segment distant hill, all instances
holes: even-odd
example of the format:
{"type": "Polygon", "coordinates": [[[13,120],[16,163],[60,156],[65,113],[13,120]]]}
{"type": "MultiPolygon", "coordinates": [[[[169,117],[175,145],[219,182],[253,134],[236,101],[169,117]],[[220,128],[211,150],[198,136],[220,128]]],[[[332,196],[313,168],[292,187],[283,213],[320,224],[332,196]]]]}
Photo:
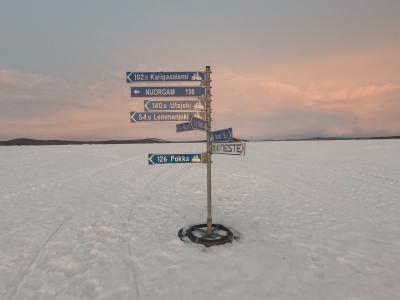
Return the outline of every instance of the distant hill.
{"type": "MultiPolygon", "coordinates": [[[[72,145],[95,144],[138,144],[161,143],[202,143],[206,141],[204,140],[178,141],[169,141],[161,139],[155,138],[138,139],[128,140],[115,140],[93,141],[83,141],[61,140],[41,140],[25,138],[19,138],[6,141],[0,141],[0,146],[25,146],[33,145],[37,146],[44,145],[72,145]]],[[[313,141],[336,140],[370,140],[393,139],[400,139],[400,136],[386,136],[382,137],[317,137],[298,139],[270,139],[250,140],[256,142],[265,141],[313,141]]],[[[249,140],[243,139],[233,138],[232,142],[244,141],[248,142],[249,140]]]]}
{"type": "Polygon", "coordinates": [[[59,140],[40,140],[25,138],[21,138],[17,139],[14,139],[6,141],[0,141],[0,146],[11,146],[34,145],[71,145],[94,144],[137,144],[158,143],[170,143],[170,141],[154,138],[141,139],[129,140],[116,140],[94,141],[81,141],[59,140]]]}
{"type": "MultiPolygon", "coordinates": [[[[60,140],[41,140],[25,138],[17,138],[19,139],[14,139],[6,141],[0,141],[0,146],[26,146],[33,145],[37,146],[44,145],[72,145],[95,144],[138,144],[161,143],[198,143],[205,142],[205,140],[181,141],[169,141],[156,138],[137,139],[131,140],[116,140],[94,141],[82,141],[60,140]]],[[[240,139],[233,138],[233,141],[240,141],[240,139]]]]}
{"type": "Polygon", "coordinates": [[[256,140],[259,141],[315,141],[334,140],[373,140],[392,139],[400,139],[400,136],[383,136],[381,137],[315,137],[309,138],[289,139],[268,139],[256,140]]]}

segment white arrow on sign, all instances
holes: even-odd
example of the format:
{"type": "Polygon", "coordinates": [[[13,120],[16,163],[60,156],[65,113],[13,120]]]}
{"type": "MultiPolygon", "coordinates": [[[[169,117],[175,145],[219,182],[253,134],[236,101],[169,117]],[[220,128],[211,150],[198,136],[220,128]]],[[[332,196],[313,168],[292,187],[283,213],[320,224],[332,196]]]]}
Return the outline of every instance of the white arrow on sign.
{"type": "Polygon", "coordinates": [[[136,122],[135,117],[135,116],[137,113],[138,112],[133,112],[135,113],[131,114],[131,121],[136,122]]]}
{"type": "Polygon", "coordinates": [[[135,89],[134,92],[135,95],[140,94],[140,90],[135,89]]]}
{"type": "Polygon", "coordinates": [[[147,105],[149,101],[148,100],[146,101],[145,99],[144,104],[145,111],[150,111],[149,107],[147,105]]]}
{"type": "Polygon", "coordinates": [[[151,163],[152,164],[154,164],[154,161],[152,160],[155,155],[156,154],[152,154],[148,159],[151,163]]]}
{"type": "Polygon", "coordinates": [[[129,72],[127,75],[127,81],[132,82],[130,78],[130,77],[132,73],[133,72],[129,72]]]}

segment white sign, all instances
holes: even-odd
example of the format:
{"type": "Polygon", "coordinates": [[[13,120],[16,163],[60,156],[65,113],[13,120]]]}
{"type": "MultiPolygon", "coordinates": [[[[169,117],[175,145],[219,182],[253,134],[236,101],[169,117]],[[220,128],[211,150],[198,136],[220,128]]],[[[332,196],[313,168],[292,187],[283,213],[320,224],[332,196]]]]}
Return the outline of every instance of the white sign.
{"type": "Polygon", "coordinates": [[[245,155],[245,147],[246,145],[244,141],[240,141],[242,142],[222,143],[212,143],[211,145],[212,149],[211,150],[213,154],[218,154],[239,155],[245,155]]]}

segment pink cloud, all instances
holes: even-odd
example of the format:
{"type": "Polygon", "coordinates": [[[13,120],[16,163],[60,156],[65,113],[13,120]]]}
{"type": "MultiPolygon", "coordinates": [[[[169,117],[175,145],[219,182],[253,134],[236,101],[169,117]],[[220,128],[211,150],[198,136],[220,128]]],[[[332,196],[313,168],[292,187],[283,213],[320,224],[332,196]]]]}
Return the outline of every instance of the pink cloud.
{"type": "MultiPolygon", "coordinates": [[[[247,138],[300,137],[306,136],[400,134],[400,102],[398,98],[400,83],[380,70],[381,75],[376,78],[367,78],[361,74],[372,72],[364,63],[369,61],[373,68],[379,59],[376,55],[368,60],[367,56],[355,61],[351,66],[351,58],[333,58],[327,60],[281,67],[273,66],[267,69],[227,71],[215,69],[213,75],[213,129],[233,127],[236,136],[247,138]],[[340,76],[344,71],[354,66],[351,76],[340,76]]],[[[143,100],[134,100],[129,97],[129,86],[125,81],[124,72],[112,72],[106,81],[94,81],[87,84],[74,84],[47,75],[0,69],[0,104],[2,108],[0,112],[0,139],[21,137],[87,139],[137,138],[154,137],[169,139],[193,139],[204,138],[204,134],[197,132],[186,133],[177,135],[175,131],[175,123],[159,123],[131,124],[129,120],[129,111],[143,111],[143,100]]]]}
{"type": "Polygon", "coordinates": [[[389,93],[393,92],[400,91],[400,85],[396,85],[389,83],[380,85],[374,84],[363,86],[359,86],[348,88],[341,89],[337,91],[333,94],[328,96],[333,99],[339,99],[350,100],[362,98],[374,97],[383,95],[389,93]]]}
{"type": "Polygon", "coordinates": [[[392,112],[397,110],[400,114],[400,103],[398,99],[400,84],[393,82],[362,84],[354,84],[330,81],[328,83],[324,80],[319,82],[315,80],[311,82],[279,79],[265,73],[257,72],[241,73],[237,75],[230,73],[216,75],[214,79],[215,85],[215,105],[216,119],[225,119],[227,124],[234,122],[235,118],[243,118],[247,120],[239,123],[240,128],[247,134],[255,136],[254,131],[271,137],[315,135],[355,135],[400,134],[400,123],[392,112]],[[249,120],[258,120],[255,124],[249,120]]]}

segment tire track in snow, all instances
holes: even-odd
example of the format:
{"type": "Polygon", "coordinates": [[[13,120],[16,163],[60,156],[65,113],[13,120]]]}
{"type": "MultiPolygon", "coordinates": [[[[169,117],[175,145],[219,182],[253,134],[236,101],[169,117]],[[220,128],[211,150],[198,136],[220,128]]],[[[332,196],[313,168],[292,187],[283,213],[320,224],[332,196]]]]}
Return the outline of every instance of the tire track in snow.
{"type": "Polygon", "coordinates": [[[135,288],[136,299],[141,300],[141,295],[138,280],[138,272],[137,274],[138,265],[136,257],[136,255],[134,254],[132,246],[130,242],[127,243],[127,244],[130,261],[130,265],[131,263],[129,270],[130,270],[130,274],[132,278],[129,278],[133,281],[135,288]]]}
{"type": "MultiPolygon", "coordinates": [[[[139,264],[133,248],[131,243],[128,239],[126,241],[130,263],[129,266],[130,280],[132,284],[135,288],[135,293],[137,300],[141,300],[141,294],[139,285],[138,274],[139,264]]],[[[128,227],[128,223],[131,218],[133,212],[136,204],[136,202],[132,202],[125,221],[123,225],[126,229],[128,227]]],[[[165,168],[160,170],[159,170],[153,174],[152,178],[156,178],[156,180],[162,176],[170,170],[165,168]]],[[[152,183],[155,182],[151,179],[147,179],[142,188],[145,189],[152,183]]],[[[147,178],[141,176],[142,180],[147,178]]]]}
{"type": "Polygon", "coordinates": [[[36,262],[41,254],[45,249],[50,241],[52,239],[58,234],[67,223],[71,220],[72,216],[69,216],[62,222],[48,235],[46,239],[41,245],[36,252],[33,258],[29,264],[27,268],[23,273],[18,283],[15,287],[8,299],[9,300],[13,299],[19,290],[22,285],[26,282],[26,279],[29,275],[34,269],[34,266],[36,262]]]}
{"type": "Polygon", "coordinates": [[[25,193],[29,193],[33,190],[37,190],[44,189],[48,188],[48,186],[57,186],[69,183],[74,181],[83,177],[89,176],[89,177],[101,172],[117,167],[130,161],[134,161],[138,156],[133,156],[133,157],[119,161],[110,163],[104,166],[99,167],[94,169],[81,170],[75,173],[71,174],[67,174],[64,178],[62,177],[54,180],[49,183],[48,181],[42,182],[37,182],[33,184],[27,185],[22,188],[19,188],[17,192],[13,192],[3,195],[3,199],[7,199],[11,197],[15,197],[25,193]]]}
{"type": "MultiPolygon", "coordinates": [[[[353,168],[348,167],[344,164],[340,163],[341,164],[336,163],[335,165],[325,163],[312,166],[318,171],[330,173],[336,177],[340,177],[345,176],[356,181],[369,185],[373,185],[381,188],[383,187],[397,193],[400,191],[394,186],[382,185],[382,183],[377,182],[374,180],[370,180],[369,177],[372,177],[378,179],[382,182],[390,182],[398,184],[400,180],[395,178],[379,175],[377,175],[367,171],[363,172],[358,171],[353,168]]],[[[296,166],[300,169],[305,167],[297,161],[300,160],[294,160],[292,156],[282,154],[280,155],[274,152],[268,152],[269,157],[274,156],[274,160],[278,162],[287,166],[296,166]]],[[[325,162],[330,162],[327,158],[325,162]]]]}
{"type": "MultiPolygon", "coordinates": [[[[132,284],[135,288],[135,293],[132,292],[132,294],[135,294],[137,299],[139,300],[143,299],[141,297],[140,287],[138,277],[139,272],[138,271],[140,265],[139,263],[133,247],[131,241],[127,240],[126,242],[130,261],[129,267],[130,277],[132,284]]],[[[169,166],[168,167],[164,166],[165,167],[152,174],[151,178],[147,178],[141,177],[145,181],[142,187],[143,190],[146,190],[150,186],[161,179],[166,175],[171,175],[171,173],[180,172],[180,170],[169,166]]],[[[135,201],[131,205],[127,215],[125,223],[122,225],[126,228],[132,216],[134,210],[137,204],[135,201]]],[[[146,200],[150,200],[150,196],[145,194],[143,195],[146,200]]]]}
{"type": "MultiPolygon", "coordinates": [[[[163,168],[165,169],[157,170],[159,171],[155,173],[152,178],[156,178],[156,180],[161,177],[170,170],[166,169],[168,168],[163,168]]],[[[126,221],[124,225],[127,226],[127,222],[128,222],[133,212],[136,202],[133,202],[130,206],[126,221]]],[[[147,179],[147,181],[142,187],[143,190],[147,189],[150,185],[151,184],[155,182],[151,179],[147,179]]],[[[144,179],[146,178],[142,177],[140,178],[144,179]]]]}
{"type": "MultiPolygon", "coordinates": [[[[179,175],[183,177],[192,170],[189,168],[179,169],[181,168],[174,168],[178,166],[174,166],[164,166],[165,167],[152,175],[152,178],[146,180],[146,182],[140,187],[144,190],[146,190],[152,185],[153,185],[159,181],[159,179],[163,177],[167,173],[172,178],[175,173],[179,173],[179,175]]],[[[127,215],[127,222],[129,221],[133,213],[134,208],[137,203],[132,203],[132,205],[130,205],[129,213],[127,215]]],[[[150,200],[151,199],[150,194],[146,193],[142,195],[146,200],[150,200]]]]}
{"type": "Polygon", "coordinates": [[[255,170],[245,164],[242,167],[246,168],[248,170],[253,174],[257,174],[262,176],[263,177],[276,185],[284,188],[288,191],[298,195],[302,198],[306,200],[306,199],[319,200],[313,196],[310,195],[298,190],[299,189],[294,188],[288,184],[284,183],[283,182],[276,179],[273,179],[269,173],[265,173],[260,170],[259,169],[255,170]]]}

